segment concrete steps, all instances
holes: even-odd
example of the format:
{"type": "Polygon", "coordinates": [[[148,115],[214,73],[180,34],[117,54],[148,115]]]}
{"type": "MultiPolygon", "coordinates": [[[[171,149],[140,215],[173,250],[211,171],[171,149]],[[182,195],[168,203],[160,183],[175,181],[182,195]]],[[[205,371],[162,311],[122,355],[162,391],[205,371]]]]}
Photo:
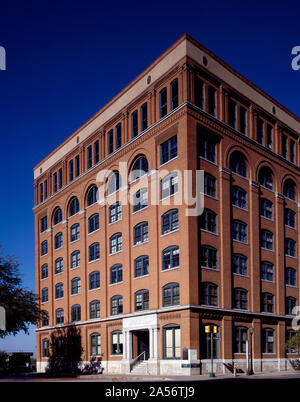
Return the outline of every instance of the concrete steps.
{"type": "Polygon", "coordinates": [[[142,360],[138,362],[137,362],[133,368],[132,367],[131,374],[140,375],[147,375],[148,373],[148,362],[146,360],[142,360]]]}

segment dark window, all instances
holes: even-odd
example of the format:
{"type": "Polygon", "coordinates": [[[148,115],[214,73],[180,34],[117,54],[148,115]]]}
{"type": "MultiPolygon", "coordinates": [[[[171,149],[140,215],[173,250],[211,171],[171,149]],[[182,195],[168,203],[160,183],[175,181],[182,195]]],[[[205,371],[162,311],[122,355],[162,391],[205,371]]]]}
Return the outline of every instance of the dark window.
{"type": "Polygon", "coordinates": [[[161,233],[164,234],[171,232],[178,229],[179,228],[178,213],[178,209],[174,209],[167,211],[161,218],[161,233]]]}
{"type": "Polygon", "coordinates": [[[259,118],[258,117],[257,124],[257,140],[260,144],[264,145],[264,121],[259,118]]]}
{"type": "Polygon", "coordinates": [[[214,306],[218,306],[218,286],[212,283],[206,282],[205,282],[201,284],[201,304],[209,305],[214,306]]]}
{"type": "Polygon", "coordinates": [[[282,138],[282,156],[287,159],[288,157],[288,140],[287,135],[286,137],[283,133],[282,138]]]}
{"type": "Polygon", "coordinates": [[[120,202],[116,202],[116,203],[110,206],[109,211],[109,223],[113,223],[117,221],[121,220],[122,216],[122,207],[120,202]]]}
{"type": "Polygon", "coordinates": [[[260,247],[265,248],[263,249],[273,250],[273,235],[270,231],[266,230],[262,230],[260,234],[260,247]]]}
{"type": "Polygon", "coordinates": [[[207,231],[215,233],[217,233],[217,216],[213,211],[206,209],[204,209],[203,213],[200,218],[200,228],[207,231]]]}
{"type": "Polygon", "coordinates": [[[81,309],[80,305],[73,305],[71,308],[71,322],[73,322],[80,321],[81,319],[81,309]]]}
{"type": "Polygon", "coordinates": [[[147,103],[144,103],[141,107],[140,111],[141,115],[141,131],[143,131],[147,129],[148,125],[147,108],[147,103]]]}
{"type": "Polygon", "coordinates": [[[240,106],[240,132],[245,135],[247,135],[247,110],[244,108],[240,106]]]}
{"type": "Polygon", "coordinates": [[[97,141],[99,140],[95,141],[94,146],[94,164],[97,164],[99,161],[99,141],[97,141]]]}
{"type": "Polygon", "coordinates": [[[116,264],[110,268],[110,283],[112,284],[122,282],[123,278],[123,272],[122,265],[120,264],[116,264]]]}
{"type": "Polygon", "coordinates": [[[268,147],[271,151],[273,147],[273,127],[268,124],[267,125],[267,136],[266,143],[267,149],[268,147]]]}
{"type": "Polygon", "coordinates": [[[42,242],[41,245],[41,256],[46,255],[48,252],[48,244],[47,240],[46,240],[42,242]]]}
{"type": "Polygon", "coordinates": [[[87,149],[87,169],[90,169],[92,166],[92,146],[90,145],[87,149]]]}
{"type": "Polygon", "coordinates": [[[162,288],[162,298],[163,306],[166,307],[174,305],[179,305],[180,303],[180,297],[179,284],[177,283],[169,283],[162,288]]]}
{"type": "Polygon", "coordinates": [[[133,166],[131,174],[131,179],[132,181],[136,180],[145,175],[148,171],[148,162],[146,158],[142,156],[137,159],[133,166]]]}
{"type": "Polygon", "coordinates": [[[114,254],[118,252],[122,251],[122,233],[117,233],[112,236],[111,235],[110,242],[110,254],[114,254]]]}
{"type": "Polygon", "coordinates": [[[71,280],[71,295],[78,294],[80,294],[81,290],[81,282],[80,278],[76,277],[71,280]]]}
{"type": "Polygon", "coordinates": [[[248,329],[244,327],[235,327],[234,330],[234,353],[242,354],[246,353],[246,345],[248,337],[248,329]]]}
{"type": "Polygon", "coordinates": [[[111,154],[114,150],[114,136],[113,129],[111,129],[108,133],[108,154],[111,154]]]}
{"type": "Polygon", "coordinates": [[[48,326],[49,324],[49,315],[48,311],[43,311],[42,320],[42,326],[48,326]]]}
{"type": "Polygon", "coordinates": [[[288,256],[292,257],[296,257],[296,242],[292,239],[289,238],[285,239],[285,255],[288,256]]]}
{"type": "Polygon", "coordinates": [[[288,285],[292,286],[296,286],[296,270],[292,268],[286,268],[285,271],[285,284],[288,285]]]}
{"type": "Polygon", "coordinates": [[[273,175],[271,169],[268,168],[268,167],[264,167],[260,170],[259,175],[259,183],[263,186],[268,189],[273,190],[273,175]]]}
{"type": "Polygon", "coordinates": [[[178,107],[178,79],[174,79],[171,83],[170,86],[170,90],[171,102],[170,106],[171,110],[173,110],[178,107]]]}
{"type": "Polygon", "coordinates": [[[203,110],[205,109],[205,85],[203,81],[196,75],[195,76],[194,83],[195,101],[195,105],[203,110]]]}
{"type": "Polygon", "coordinates": [[[57,172],[55,172],[53,176],[53,189],[54,193],[57,192],[58,188],[57,176],[57,172]]]}
{"type": "Polygon", "coordinates": [[[290,161],[293,163],[295,163],[295,141],[291,140],[290,141],[290,161]]]}
{"type": "Polygon", "coordinates": [[[236,220],[232,222],[232,239],[235,240],[245,243],[247,243],[247,226],[245,223],[236,220]]]}
{"type": "Polygon", "coordinates": [[[98,188],[96,186],[92,186],[89,191],[87,197],[87,206],[91,206],[92,205],[98,201],[98,188]]]}
{"type": "Polygon", "coordinates": [[[161,165],[176,157],[177,155],[177,135],[176,135],[171,138],[160,145],[160,161],[161,165]]]}
{"type": "Polygon", "coordinates": [[[111,315],[123,314],[123,297],[118,295],[111,298],[111,315]]]}
{"type": "Polygon", "coordinates": [[[42,356],[46,358],[49,357],[50,353],[49,355],[49,339],[43,339],[42,344],[42,356]]]}
{"type": "Polygon", "coordinates": [[[63,283],[59,283],[55,285],[55,299],[62,298],[63,298],[63,283]]]}
{"type": "Polygon", "coordinates": [[[96,213],[89,217],[88,222],[88,233],[91,233],[99,229],[99,214],[96,213]]]}
{"type": "Polygon", "coordinates": [[[75,158],[75,177],[78,177],[80,174],[80,158],[78,154],[75,158]]]}
{"type": "Polygon", "coordinates": [[[72,225],[70,229],[70,241],[72,242],[78,240],[79,240],[80,236],[80,226],[77,222],[76,224],[72,225]]]}
{"type": "Polygon", "coordinates": [[[284,196],[290,199],[295,201],[296,199],[296,188],[295,183],[291,180],[289,179],[285,181],[283,190],[284,196]]]}
{"type": "Polygon", "coordinates": [[[79,212],[79,202],[77,198],[75,197],[71,200],[69,208],[69,215],[70,217],[74,215],[79,212]]]}
{"type": "Polygon", "coordinates": [[[122,144],[122,132],[121,123],[119,123],[115,128],[115,137],[116,149],[120,148],[122,144]]]}
{"type": "Polygon", "coordinates": [[[272,263],[265,261],[263,261],[262,263],[261,261],[260,274],[262,280],[273,281],[274,279],[274,267],[272,263]]]}
{"type": "Polygon", "coordinates": [[[163,116],[167,115],[167,91],[166,87],[162,89],[159,94],[160,106],[160,118],[165,117],[163,116]]]}
{"type": "Polygon", "coordinates": [[[248,260],[246,256],[239,254],[234,254],[232,258],[232,264],[233,272],[236,274],[247,276],[248,274],[248,260]]]}
{"type": "Polygon", "coordinates": [[[58,274],[63,272],[63,258],[60,257],[55,260],[55,274],[58,274]]]}
{"type": "Polygon", "coordinates": [[[204,175],[204,194],[212,197],[216,198],[217,194],[216,178],[205,172],[204,175]]]}
{"type": "Polygon", "coordinates": [[[148,241],[148,222],[141,222],[134,227],[134,231],[133,235],[134,239],[134,245],[137,245],[145,242],[148,241]]]}
{"type": "Polygon", "coordinates": [[[39,193],[40,195],[40,202],[43,202],[44,193],[43,190],[43,183],[41,183],[39,187],[40,189],[39,193]]]}
{"type": "Polygon", "coordinates": [[[205,138],[201,136],[199,139],[199,156],[204,158],[212,162],[216,162],[216,143],[213,141],[205,138]]]}
{"type": "Polygon", "coordinates": [[[89,246],[89,260],[90,262],[96,260],[100,258],[100,246],[98,242],[97,243],[93,243],[93,244],[89,246]]]}
{"type": "Polygon", "coordinates": [[[241,153],[237,151],[232,154],[230,160],[230,168],[232,171],[233,172],[239,174],[240,176],[247,177],[247,167],[245,157],[241,153]]]}
{"type": "Polygon", "coordinates": [[[216,117],[216,89],[211,86],[209,86],[208,89],[208,113],[215,117],[216,117]]]}
{"type": "Polygon", "coordinates": [[[247,209],[247,192],[241,188],[239,187],[234,186],[232,189],[232,205],[234,205],[238,207],[243,209],[247,209]]]}
{"type": "Polygon", "coordinates": [[[98,300],[92,300],[94,301],[90,302],[89,307],[90,319],[100,318],[100,301],[98,300]]]}
{"type": "Polygon", "coordinates": [[[63,236],[62,232],[60,232],[55,235],[54,244],[54,248],[57,249],[61,248],[63,245],[63,236]]]}
{"type": "Polygon", "coordinates": [[[79,250],[75,250],[75,251],[71,253],[71,269],[76,268],[80,266],[80,252],[79,250]]]}
{"type": "Polygon", "coordinates": [[[119,355],[123,354],[123,335],[121,331],[115,331],[111,333],[111,354],[114,355],[119,355]]]}
{"type": "Polygon", "coordinates": [[[295,311],[294,310],[296,306],[297,302],[297,300],[293,297],[286,297],[285,302],[285,314],[290,315],[296,315],[295,311]]]}
{"type": "Polygon", "coordinates": [[[135,293],[135,311],[148,310],[149,308],[149,291],[147,290],[141,290],[135,293]]]}
{"type": "Polygon", "coordinates": [[[41,279],[44,279],[48,277],[48,264],[43,264],[41,268],[41,279]]]}
{"type": "Polygon", "coordinates": [[[228,122],[230,126],[236,129],[237,129],[237,104],[231,99],[229,99],[228,104],[228,122]]]}
{"type": "Polygon", "coordinates": [[[131,126],[132,134],[132,138],[136,137],[138,134],[138,112],[136,109],[131,115],[131,126]]]}
{"type": "Polygon", "coordinates": [[[262,295],[261,308],[262,312],[274,313],[274,297],[272,294],[268,293],[263,293],[262,295]]]}
{"type": "Polygon", "coordinates": [[[47,216],[43,217],[40,220],[40,231],[43,232],[46,230],[47,230],[47,216]]]}
{"type": "Polygon", "coordinates": [[[274,353],[274,331],[273,329],[269,329],[263,328],[262,331],[262,353],[274,353]]]}
{"type": "Polygon", "coordinates": [[[73,181],[74,177],[74,164],[73,160],[70,160],[69,163],[69,182],[73,181]]]}
{"type": "Polygon", "coordinates": [[[149,257],[147,256],[141,256],[137,258],[136,258],[134,262],[134,277],[138,277],[146,275],[149,273],[149,257]]]}
{"type": "Polygon", "coordinates": [[[269,219],[273,219],[273,206],[272,202],[267,199],[260,199],[260,215],[264,217],[269,219]]]}
{"type": "Polygon", "coordinates": [[[55,225],[61,222],[62,220],[62,210],[59,208],[57,208],[54,213],[53,218],[53,224],[55,225]]]}
{"type": "Polygon", "coordinates": [[[296,214],[293,210],[286,208],[285,211],[285,225],[290,226],[288,227],[296,228],[296,214]]]}
{"type": "Polygon", "coordinates": [[[210,246],[203,245],[202,247],[201,245],[201,266],[208,268],[217,269],[218,267],[218,263],[217,250],[214,248],[210,246]]]}
{"type": "Polygon", "coordinates": [[[247,290],[239,288],[235,288],[237,289],[234,289],[234,301],[233,299],[234,304],[234,308],[246,310],[248,309],[248,294],[247,290]]]}
{"type": "Polygon", "coordinates": [[[90,290],[98,288],[100,288],[100,272],[98,271],[96,271],[89,274],[89,288],[90,290]]]}
{"type": "Polygon", "coordinates": [[[62,168],[60,168],[58,172],[59,184],[59,189],[61,189],[63,184],[62,173],[62,168]]]}
{"type": "Polygon", "coordinates": [[[47,302],[48,300],[48,288],[46,287],[47,288],[43,288],[42,291],[42,295],[41,299],[42,303],[47,302]]]}
{"type": "Polygon", "coordinates": [[[61,308],[60,308],[56,310],[56,315],[55,313],[56,319],[56,324],[63,324],[64,322],[64,310],[61,308]]]}
{"type": "Polygon", "coordinates": [[[179,266],[179,247],[177,246],[171,246],[162,251],[162,269],[165,270],[177,267],[179,266]]]}
{"type": "Polygon", "coordinates": [[[136,212],[148,206],[148,192],[147,188],[142,188],[135,193],[133,199],[133,212],[136,212]]]}
{"type": "Polygon", "coordinates": [[[48,196],[48,182],[46,179],[44,182],[44,198],[46,199],[48,196]]]}

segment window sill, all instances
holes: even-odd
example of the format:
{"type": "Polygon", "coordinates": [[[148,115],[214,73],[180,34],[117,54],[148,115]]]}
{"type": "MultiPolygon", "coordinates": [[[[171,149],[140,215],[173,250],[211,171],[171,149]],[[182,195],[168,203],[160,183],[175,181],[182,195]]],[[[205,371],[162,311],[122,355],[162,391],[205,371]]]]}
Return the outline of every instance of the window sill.
{"type": "Polygon", "coordinates": [[[274,249],[269,249],[264,247],[260,247],[261,249],[262,250],[274,253],[274,249]]]}
{"type": "Polygon", "coordinates": [[[134,280],[142,278],[149,277],[150,276],[149,272],[148,274],[138,276],[133,278],[134,280]]]}
{"type": "Polygon", "coordinates": [[[118,251],[111,253],[109,253],[109,256],[113,256],[122,252],[124,250],[118,250],[118,251]]]}
{"type": "Polygon", "coordinates": [[[179,227],[178,229],[175,229],[165,233],[161,234],[160,237],[164,237],[170,234],[175,233],[179,231],[179,227]]]}
{"type": "Polygon", "coordinates": [[[96,291],[101,289],[100,285],[99,287],[91,289],[88,289],[88,292],[91,292],[96,291]]]}
{"type": "Polygon", "coordinates": [[[97,259],[89,261],[88,264],[91,264],[95,262],[100,261],[100,258],[97,258],[97,259]]]}
{"type": "Polygon", "coordinates": [[[119,281],[121,282],[110,283],[109,286],[113,286],[118,285],[123,283],[123,281],[119,281]]]}
{"type": "Polygon", "coordinates": [[[100,229],[99,228],[93,231],[88,233],[88,237],[90,235],[92,235],[97,232],[99,232],[100,229]]]}
{"type": "Polygon", "coordinates": [[[145,244],[149,243],[149,240],[145,240],[147,241],[137,243],[133,245],[133,247],[137,247],[142,245],[145,244]]]}
{"type": "Polygon", "coordinates": [[[70,245],[71,244],[75,243],[80,240],[80,238],[79,238],[77,239],[76,239],[72,241],[70,241],[70,245]]]}
{"type": "Polygon", "coordinates": [[[248,208],[244,208],[234,204],[232,204],[232,206],[242,211],[244,211],[248,213],[249,212],[248,208]]]}
{"type": "Polygon", "coordinates": [[[213,232],[205,229],[200,229],[201,231],[202,232],[214,235],[215,236],[219,237],[219,234],[217,232],[213,232]]]}
{"type": "Polygon", "coordinates": [[[139,209],[140,210],[134,211],[133,210],[132,215],[134,215],[138,213],[147,209],[148,209],[148,205],[144,207],[139,209]]]}
{"type": "Polygon", "coordinates": [[[201,266],[201,269],[207,269],[211,271],[213,271],[220,272],[219,268],[215,268],[211,267],[201,266]]]}
{"type": "Polygon", "coordinates": [[[175,266],[177,267],[166,268],[168,269],[162,269],[161,272],[167,272],[175,270],[180,269],[180,266],[175,266]]]}
{"type": "Polygon", "coordinates": [[[122,220],[122,216],[120,219],[116,220],[113,222],[109,222],[108,225],[109,226],[121,221],[122,220]]]}
{"type": "Polygon", "coordinates": [[[247,240],[247,242],[240,241],[242,240],[232,239],[233,241],[239,243],[239,244],[243,244],[247,246],[249,245],[247,240]]]}
{"type": "Polygon", "coordinates": [[[163,167],[169,163],[177,159],[178,159],[178,155],[176,156],[175,157],[171,159],[166,162],[165,162],[162,164],[160,164],[159,168],[163,167]]]}

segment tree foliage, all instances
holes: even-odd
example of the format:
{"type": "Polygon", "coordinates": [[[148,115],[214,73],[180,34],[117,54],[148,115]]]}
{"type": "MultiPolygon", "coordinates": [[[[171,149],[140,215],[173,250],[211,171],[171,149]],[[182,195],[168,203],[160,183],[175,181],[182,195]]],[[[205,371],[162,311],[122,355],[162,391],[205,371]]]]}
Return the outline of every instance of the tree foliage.
{"type": "Polygon", "coordinates": [[[4,255],[3,249],[0,245],[0,306],[4,307],[6,311],[6,331],[0,331],[0,339],[8,335],[14,335],[21,331],[28,333],[29,325],[37,323],[35,322],[43,317],[43,313],[38,306],[35,294],[31,291],[24,289],[22,284],[22,280],[19,269],[19,264],[16,257],[4,255]]]}
{"type": "Polygon", "coordinates": [[[294,335],[289,339],[285,345],[285,348],[288,349],[292,349],[296,351],[299,351],[300,347],[300,330],[299,330],[295,332],[295,335],[294,335]]]}

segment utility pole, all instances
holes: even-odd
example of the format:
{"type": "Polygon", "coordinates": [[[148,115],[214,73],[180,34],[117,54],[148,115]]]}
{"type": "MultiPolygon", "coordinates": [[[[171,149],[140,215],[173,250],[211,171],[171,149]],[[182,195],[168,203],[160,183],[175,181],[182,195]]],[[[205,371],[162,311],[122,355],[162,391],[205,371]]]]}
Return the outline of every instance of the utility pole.
{"type": "Polygon", "coordinates": [[[211,334],[210,335],[210,345],[211,363],[211,370],[209,374],[209,377],[215,377],[215,375],[213,371],[213,355],[214,351],[213,344],[213,335],[217,333],[217,326],[211,325],[206,325],[205,328],[205,333],[211,334]]]}

